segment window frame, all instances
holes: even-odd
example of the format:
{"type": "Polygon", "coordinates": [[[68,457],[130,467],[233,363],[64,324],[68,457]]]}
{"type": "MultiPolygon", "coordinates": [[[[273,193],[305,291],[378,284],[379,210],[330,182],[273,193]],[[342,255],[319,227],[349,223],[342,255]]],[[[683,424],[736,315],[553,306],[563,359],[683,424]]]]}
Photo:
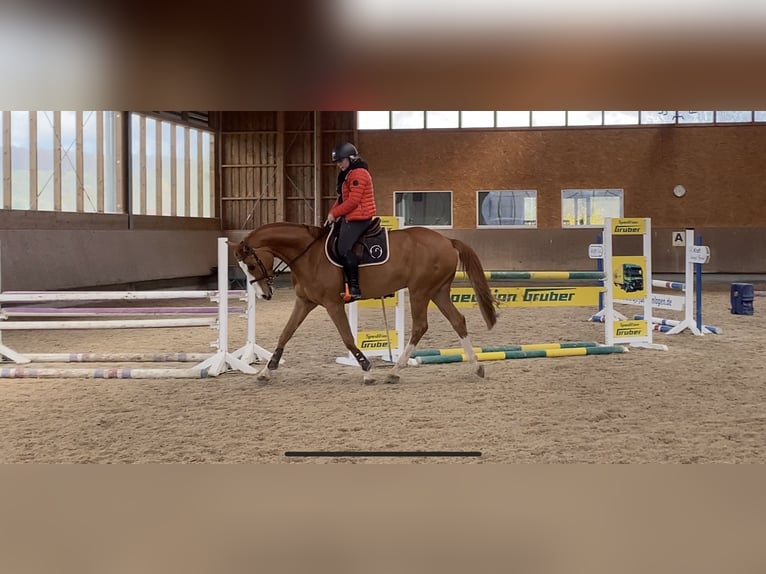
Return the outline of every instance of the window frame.
{"type": "Polygon", "coordinates": [[[423,227],[433,229],[452,229],[454,225],[454,203],[453,199],[454,195],[452,190],[397,190],[393,192],[393,215],[401,218],[403,228],[410,227],[423,227]],[[428,194],[433,193],[448,193],[450,200],[449,210],[450,214],[450,224],[446,225],[432,225],[415,223],[411,224],[407,223],[405,215],[396,213],[397,200],[396,202],[397,194],[408,194],[420,193],[428,194]]]}
{"type": "MultiPolygon", "coordinates": [[[[603,228],[603,223],[599,224],[595,223],[580,224],[564,225],[564,200],[569,198],[565,198],[564,194],[568,192],[616,192],[620,200],[620,211],[618,217],[622,218],[625,217],[625,188],[567,188],[561,189],[560,218],[562,229],[596,229],[603,228]]],[[[575,205],[575,219],[577,214],[575,205]]]]}
{"type": "Polygon", "coordinates": [[[480,190],[476,190],[476,229],[537,229],[539,222],[537,204],[538,193],[537,189],[484,189],[480,190]],[[507,225],[497,224],[481,224],[481,207],[480,194],[485,193],[490,193],[493,192],[526,193],[533,193],[535,201],[534,225],[520,224],[507,225]]]}

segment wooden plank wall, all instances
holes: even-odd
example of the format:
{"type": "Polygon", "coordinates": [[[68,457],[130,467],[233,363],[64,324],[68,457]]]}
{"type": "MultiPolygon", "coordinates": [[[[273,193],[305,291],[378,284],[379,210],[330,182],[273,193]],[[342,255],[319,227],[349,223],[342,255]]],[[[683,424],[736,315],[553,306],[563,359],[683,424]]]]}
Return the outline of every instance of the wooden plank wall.
{"type": "Polygon", "coordinates": [[[214,118],[221,145],[221,218],[224,231],[251,229],[270,222],[283,221],[320,225],[335,198],[336,167],[330,161],[332,148],[342,141],[356,141],[355,112],[267,111],[263,112],[222,112],[214,118]]]}

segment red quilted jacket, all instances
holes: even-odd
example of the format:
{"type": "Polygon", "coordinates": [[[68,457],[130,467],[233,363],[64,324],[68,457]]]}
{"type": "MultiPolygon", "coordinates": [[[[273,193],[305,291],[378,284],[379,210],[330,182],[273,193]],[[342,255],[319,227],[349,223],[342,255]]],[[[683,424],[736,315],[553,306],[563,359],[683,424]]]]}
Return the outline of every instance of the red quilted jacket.
{"type": "Polygon", "coordinates": [[[349,169],[342,187],[342,203],[336,201],[331,210],[331,214],[336,218],[345,216],[347,221],[362,220],[370,219],[376,215],[376,209],[373,186],[371,176],[367,169],[359,167],[349,169]]]}

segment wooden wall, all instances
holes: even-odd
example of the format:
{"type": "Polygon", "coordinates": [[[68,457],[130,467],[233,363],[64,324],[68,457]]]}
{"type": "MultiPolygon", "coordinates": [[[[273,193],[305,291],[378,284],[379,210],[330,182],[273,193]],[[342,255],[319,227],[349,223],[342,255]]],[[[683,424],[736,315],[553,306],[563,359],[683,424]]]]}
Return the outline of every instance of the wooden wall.
{"type": "Polygon", "coordinates": [[[215,116],[220,137],[221,199],[221,213],[224,230],[252,229],[262,224],[275,221],[286,221],[315,224],[321,223],[335,198],[336,167],[329,161],[332,148],[340,141],[355,141],[355,114],[351,112],[221,112],[215,116]]]}

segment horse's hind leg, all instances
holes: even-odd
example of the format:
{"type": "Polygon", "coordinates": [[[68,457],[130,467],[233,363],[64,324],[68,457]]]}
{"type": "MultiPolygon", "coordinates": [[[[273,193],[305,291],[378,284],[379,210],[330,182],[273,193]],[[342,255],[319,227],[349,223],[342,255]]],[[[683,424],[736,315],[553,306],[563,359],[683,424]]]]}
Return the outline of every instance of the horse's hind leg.
{"type": "Polygon", "coordinates": [[[431,298],[442,313],[447,319],[459,337],[467,358],[471,365],[473,372],[480,377],[484,377],[484,369],[483,365],[479,363],[468,335],[465,316],[455,307],[450,296],[450,285],[448,284],[442,288],[431,298]]]}
{"type": "Polygon", "coordinates": [[[307,316],[317,305],[317,304],[297,296],[293,309],[289,318],[279,337],[277,346],[266,366],[257,373],[257,380],[268,380],[270,377],[270,371],[277,369],[285,346],[297,329],[307,316]]]}
{"type": "Polygon", "coordinates": [[[339,304],[335,304],[326,307],[328,314],[331,318],[346,347],[356,359],[360,365],[364,373],[363,379],[365,384],[373,384],[375,381],[371,373],[372,367],[370,362],[357,346],[346,315],[343,305],[339,304]]]}

